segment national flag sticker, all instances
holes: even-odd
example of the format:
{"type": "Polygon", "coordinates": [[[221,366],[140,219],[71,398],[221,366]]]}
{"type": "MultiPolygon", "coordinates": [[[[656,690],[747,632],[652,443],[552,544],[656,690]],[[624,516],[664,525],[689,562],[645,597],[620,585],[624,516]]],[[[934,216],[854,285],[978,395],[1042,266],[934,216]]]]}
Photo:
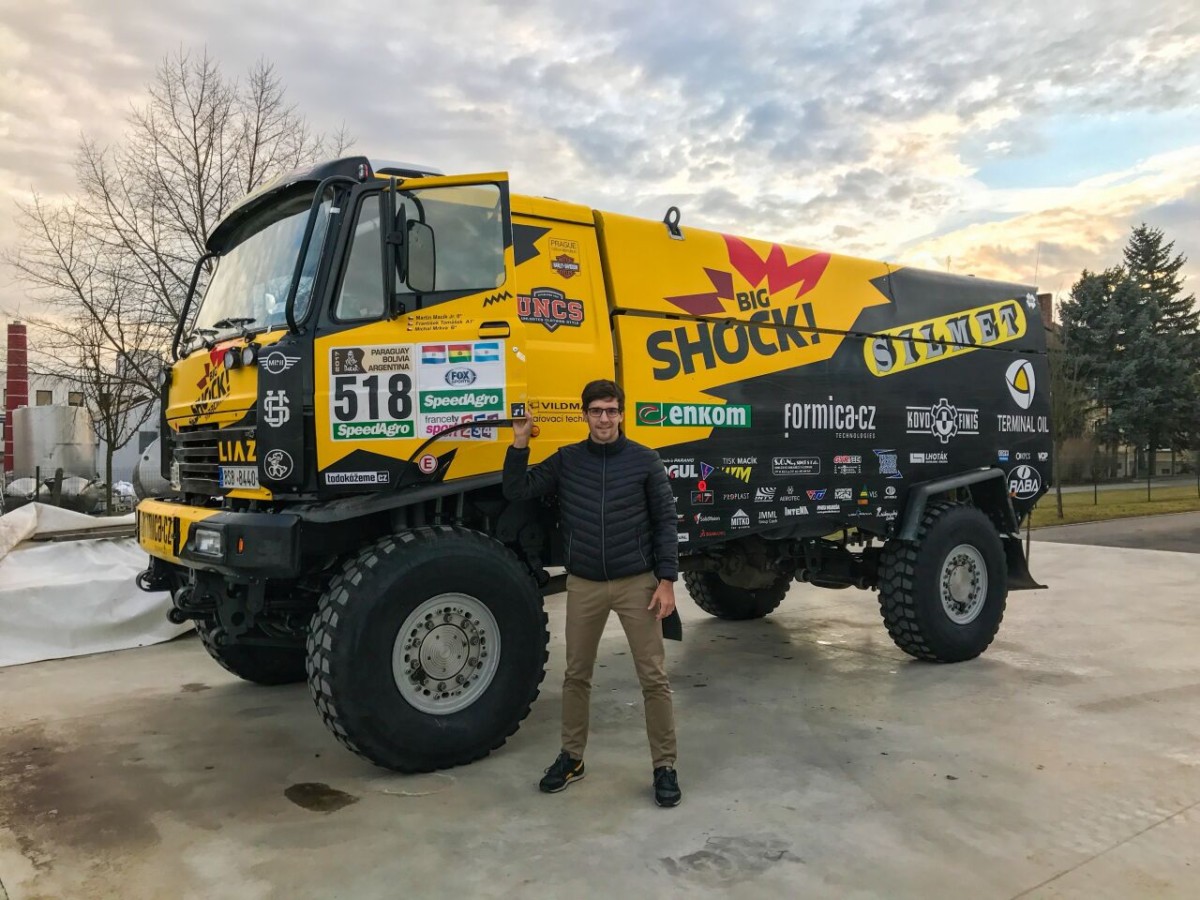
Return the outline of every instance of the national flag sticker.
{"type": "MultiPolygon", "coordinates": [[[[478,342],[474,346],[475,361],[482,363],[487,362],[497,362],[501,359],[500,350],[500,345],[496,342],[478,342]]],[[[466,348],[470,353],[470,347],[466,348]]]]}
{"type": "Polygon", "coordinates": [[[447,346],[448,354],[448,358],[451,363],[463,363],[472,361],[472,346],[469,344],[451,344],[447,346]]]}
{"type": "Polygon", "coordinates": [[[423,345],[421,349],[421,360],[423,364],[444,364],[447,360],[446,347],[443,343],[439,345],[423,345]]]}

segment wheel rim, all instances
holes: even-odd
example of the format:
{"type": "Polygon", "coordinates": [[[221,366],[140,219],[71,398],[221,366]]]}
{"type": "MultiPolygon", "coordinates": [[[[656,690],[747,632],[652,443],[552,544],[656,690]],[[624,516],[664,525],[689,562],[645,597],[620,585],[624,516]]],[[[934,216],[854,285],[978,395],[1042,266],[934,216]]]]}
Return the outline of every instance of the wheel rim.
{"type": "Polygon", "coordinates": [[[424,601],[406,618],[395,639],[392,656],[393,675],[398,690],[407,702],[420,711],[436,715],[448,715],[469,707],[488,689],[495,675],[500,657],[500,637],[497,622],[488,607],[474,597],[459,593],[443,593],[424,601]]]}
{"type": "Polygon", "coordinates": [[[965,625],[975,620],[983,610],[988,590],[988,578],[986,564],[980,551],[971,544],[959,544],[948,553],[942,567],[940,582],[940,590],[942,605],[947,616],[956,624],[965,625]]]}

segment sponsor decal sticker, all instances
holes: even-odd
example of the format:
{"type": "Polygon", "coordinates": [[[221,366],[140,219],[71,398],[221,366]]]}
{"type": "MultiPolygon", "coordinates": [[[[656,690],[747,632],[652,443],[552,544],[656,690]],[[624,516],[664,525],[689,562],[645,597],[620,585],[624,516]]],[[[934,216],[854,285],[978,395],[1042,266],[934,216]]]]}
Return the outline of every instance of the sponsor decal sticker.
{"type": "Polygon", "coordinates": [[[818,514],[834,514],[842,512],[839,504],[823,504],[817,506],[816,510],[818,514]]]}
{"type": "Polygon", "coordinates": [[[291,455],[282,449],[273,449],[266,454],[263,463],[264,470],[267,478],[276,481],[286,480],[292,473],[294,465],[291,455]]]}
{"type": "Polygon", "coordinates": [[[692,427],[751,428],[751,407],[746,405],[691,404],[671,403],[636,403],[636,418],[638,425],[654,427],[692,427]]]}
{"type": "Polygon", "coordinates": [[[218,441],[218,463],[257,463],[256,448],[256,439],[246,439],[222,440],[218,441]]]}
{"type": "Polygon", "coordinates": [[[808,499],[811,501],[820,501],[824,499],[827,489],[806,490],[808,499]]]}
{"type": "Polygon", "coordinates": [[[427,475],[436,472],[438,465],[438,459],[433,455],[428,453],[421,456],[417,464],[420,472],[427,475]]]}
{"type": "Polygon", "coordinates": [[[790,263],[782,246],[773,244],[765,259],[742,239],[724,235],[732,272],[707,267],[703,269],[713,288],[711,292],[665,297],[665,301],[693,316],[722,315],[736,311],[749,314],[750,321],[775,327],[766,328],[727,321],[712,322],[704,321],[652,332],[647,338],[646,351],[656,364],[652,374],[655,380],[670,380],[681,373],[692,374],[700,367],[709,371],[721,365],[736,365],[751,356],[770,356],[821,343],[812,304],[799,299],[817,286],[829,262],[830,254],[818,253],[790,263]]]}
{"type": "Polygon", "coordinates": [[[676,479],[680,478],[691,479],[697,479],[697,467],[689,461],[669,464],[665,466],[667,474],[670,479],[676,479]]]}
{"type": "Polygon", "coordinates": [[[465,387],[474,384],[477,379],[477,375],[474,369],[466,366],[461,366],[448,369],[443,375],[445,383],[453,387],[465,387]]]}
{"type": "Polygon", "coordinates": [[[560,326],[579,327],[584,320],[584,305],[582,301],[568,298],[562,291],[548,287],[538,287],[531,290],[529,294],[518,294],[517,299],[518,318],[522,321],[533,324],[540,324],[550,332],[557,330],[560,326]]]}
{"type": "Polygon", "coordinates": [[[677,539],[678,543],[687,543],[690,539],[690,534],[687,532],[677,532],[677,539]]]}
{"type": "Polygon", "coordinates": [[[872,438],[875,434],[876,406],[838,403],[831,394],[826,403],[788,403],[784,405],[784,437],[790,437],[791,431],[810,432],[832,432],[838,439],[872,438]]]}
{"type": "Polygon", "coordinates": [[[263,400],[263,421],[272,428],[279,428],[290,420],[290,399],[284,390],[268,390],[263,400]]]}
{"type": "Polygon", "coordinates": [[[407,438],[415,436],[414,422],[409,421],[385,421],[362,423],[333,423],[333,440],[385,439],[407,438]]]}
{"type": "Polygon", "coordinates": [[[1049,451],[1038,451],[1038,461],[1043,462],[1048,461],[1049,457],[1049,451]]]}
{"type": "Polygon", "coordinates": [[[1028,465],[1020,465],[1011,470],[1008,477],[1008,487],[1011,495],[1017,499],[1031,499],[1037,496],[1041,489],[1041,478],[1039,472],[1034,468],[1028,465]]]}
{"type": "Polygon", "coordinates": [[[753,467],[748,465],[738,466],[722,466],[720,471],[748,484],[753,472],[753,467]]]}
{"type": "Polygon", "coordinates": [[[879,467],[879,474],[887,476],[889,478],[903,478],[902,474],[898,469],[898,455],[895,449],[874,449],[873,451],[876,455],[879,467]]]}
{"type": "Polygon", "coordinates": [[[272,375],[278,375],[289,370],[300,360],[300,356],[293,356],[287,355],[280,351],[276,350],[268,353],[260,360],[260,367],[272,375]]]}
{"type": "Polygon", "coordinates": [[[726,535],[725,530],[701,530],[699,534],[699,538],[722,537],[726,535]]]}
{"type": "Polygon", "coordinates": [[[783,507],[784,518],[793,517],[805,516],[809,514],[807,506],[800,506],[796,507],[783,507]]]}
{"type": "Polygon", "coordinates": [[[882,507],[877,506],[875,512],[875,516],[881,520],[890,522],[895,521],[898,517],[898,511],[893,509],[886,510],[882,507]]]}
{"type": "Polygon", "coordinates": [[[430,391],[422,392],[420,398],[420,408],[423,413],[439,412],[449,410],[502,411],[504,408],[502,388],[453,391],[430,391]]]}
{"type": "Polygon", "coordinates": [[[997,450],[997,457],[998,461],[1003,462],[1009,462],[1009,450],[997,450]]]}
{"type": "Polygon", "coordinates": [[[390,480],[390,472],[385,471],[360,471],[338,472],[325,472],[325,483],[331,486],[376,484],[388,484],[390,480]]]}
{"type": "Polygon", "coordinates": [[[1034,400],[1036,385],[1034,371],[1031,361],[1021,359],[1011,363],[1006,372],[1005,379],[1010,395],[1015,403],[1023,410],[1029,410],[1034,400]]]}
{"type": "Polygon", "coordinates": [[[758,513],[758,520],[759,524],[774,524],[778,522],[777,512],[774,510],[760,510],[758,513]]]}
{"type": "Polygon", "coordinates": [[[577,241],[551,238],[549,242],[549,254],[551,267],[554,272],[565,279],[570,279],[581,272],[579,247],[577,241]]]}
{"type": "Polygon", "coordinates": [[[913,452],[909,454],[909,462],[912,464],[947,464],[949,461],[947,452],[913,452]]]}
{"type": "Polygon", "coordinates": [[[771,465],[772,474],[776,476],[802,476],[819,475],[821,470],[819,457],[805,456],[790,456],[786,457],[773,457],[771,465]]]}
{"type": "Polygon", "coordinates": [[[703,490],[691,491],[691,504],[695,506],[710,506],[715,504],[715,495],[713,491],[703,490]]]}
{"type": "Polygon", "coordinates": [[[958,434],[968,434],[977,435],[979,427],[979,409],[961,408],[950,404],[946,398],[940,398],[937,403],[930,407],[906,406],[906,432],[912,434],[929,434],[937,437],[940,443],[945,444],[958,434]]]}
{"type": "Polygon", "coordinates": [[[695,524],[703,524],[716,522],[720,521],[720,517],[712,514],[694,513],[693,518],[695,524]]]}
{"type": "Polygon", "coordinates": [[[834,490],[834,499],[841,501],[851,501],[853,498],[853,489],[846,487],[841,487],[834,490]]]}
{"type": "Polygon", "coordinates": [[[776,491],[775,487],[760,486],[756,488],[755,495],[755,502],[760,503],[771,502],[775,500],[776,491]]]}
{"type": "Polygon", "coordinates": [[[880,335],[864,343],[864,355],[868,370],[877,377],[891,376],[921,366],[960,356],[982,347],[994,346],[1015,340],[1025,335],[1027,328],[1026,312],[1018,300],[1011,299],[884,330],[880,335]]]}
{"type": "Polygon", "coordinates": [[[722,501],[727,502],[736,502],[749,501],[751,494],[748,490],[744,492],[733,492],[723,493],[721,496],[722,501]]]}
{"type": "Polygon", "coordinates": [[[1048,416],[997,414],[997,430],[1002,433],[1031,434],[1049,434],[1048,416]]]}
{"type": "Polygon", "coordinates": [[[735,529],[746,528],[750,527],[750,517],[740,508],[731,516],[730,523],[731,527],[735,529]]]}

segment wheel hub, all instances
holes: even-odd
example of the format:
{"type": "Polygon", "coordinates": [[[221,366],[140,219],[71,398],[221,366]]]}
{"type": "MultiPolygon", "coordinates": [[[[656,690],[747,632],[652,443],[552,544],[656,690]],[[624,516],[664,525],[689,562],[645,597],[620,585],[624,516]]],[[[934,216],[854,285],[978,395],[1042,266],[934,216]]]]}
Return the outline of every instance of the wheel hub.
{"type": "Polygon", "coordinates": [[[493,681],[499,660],[500,642],[498,625],[489,608],[475,597],[457,593],[447,593],[430,598],[413,610],[398,630],[393,647],[392,666],[396,686],[406,701],[420,711],[444,716],[462,710],[476,701],[493,681]]]}
{"type": "Polygon", "coordinates": [[[949,618],[957,624],[964,625],[974,621],[982,611],[986,600],[988,581],[986,565],[979,550],[971,544],[959,544],[948,553],[943,563],[940,582],[940,590],[943,608],[949,618]]]}

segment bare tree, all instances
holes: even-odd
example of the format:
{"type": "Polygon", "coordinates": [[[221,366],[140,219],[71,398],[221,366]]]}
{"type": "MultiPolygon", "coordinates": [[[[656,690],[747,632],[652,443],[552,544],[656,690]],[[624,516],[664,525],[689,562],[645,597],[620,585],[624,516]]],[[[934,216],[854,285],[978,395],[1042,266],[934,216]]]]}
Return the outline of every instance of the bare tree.
{"type": "MultiPolygon", "coordinates": [[[[162,61],[148,87],[148,100],[131,110],[125,140],[109,149],[83,137],[76,169],[78,192],[62,202],[49,202],[38,195],[18,207],[23,240],[18,250],[5,255],[46,312],[35,324],[34,342],[54,368],[83,389],[111,452],[128,441],[153,410],[133,400],[154,396],[159,367],[167,354],[196,260],[203,254],[207,236],[234,203],[270,179],[326,155],[341,155],[350,142],[342,130],[330,138],[313,132],[294,104],[288,104],[281,80],[270,63],[260,60],[241,81],[228,79],[205,51],[197,55],[182,50],[162,61]]],[[[200,291],[211,272],[203,272],[200,291]]]]}

